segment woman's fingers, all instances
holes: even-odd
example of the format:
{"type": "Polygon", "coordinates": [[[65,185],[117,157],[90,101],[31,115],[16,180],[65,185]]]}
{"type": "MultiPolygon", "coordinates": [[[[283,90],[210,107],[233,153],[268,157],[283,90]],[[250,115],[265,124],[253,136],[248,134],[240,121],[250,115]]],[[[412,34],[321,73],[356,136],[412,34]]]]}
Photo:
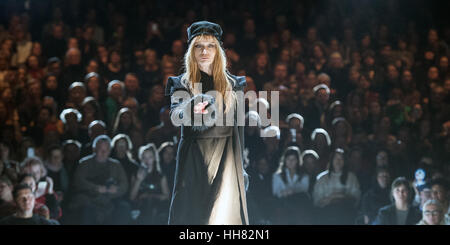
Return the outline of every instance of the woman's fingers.
{"type": "Polygon", "coordinates": [[[194,105],[194,113],[199,113],[206,114],[209,112],[204,108],[207,106],[208,102],[209,101],[199,102],[195,107],[194,105]]]}

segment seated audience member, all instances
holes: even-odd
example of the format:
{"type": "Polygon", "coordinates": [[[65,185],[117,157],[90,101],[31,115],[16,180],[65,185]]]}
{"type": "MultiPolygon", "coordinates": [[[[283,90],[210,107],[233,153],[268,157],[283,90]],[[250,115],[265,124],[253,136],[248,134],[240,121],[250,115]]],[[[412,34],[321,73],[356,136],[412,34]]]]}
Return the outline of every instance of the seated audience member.
{"type": "Polygon", "coordinates": [[[51,182],[37,182],[33,176],[29,174],[22,174],[19,179],[19,184],[26,184],[30,186],[34,194],[35,198],[35,204],[33,212],[42,216],[48,219],[53,218],[59,218],[61,213],[60,207],[55,195],[48,192],[52,192],[52,186],[51,182]]]}
{"type": "Polygon", "coordinates": [[[7,175],[10,180],[14,183],[16,183],[18,175],[20,171],[20,166],[18,162],[11,159],[11,150],[13,149],[10,144],[9,145],[6,141],[2,141],[1,143],[0,141],[0,175],[4,175],[3,174],[7,175]]]}
{"type": "Polygon", "coordinates": [[[137,221],[140,224],[165,224],[168,213],[169,205],[168,199],[169,197],[169,189],[166,176],[161,172],[160,162],[157,150],[154,144],[151,143],[139,148],[139,158],[141,162],[141,166],[134,177],[132,179],[132,185],[130,193],[130,199],[135,202],[141,213],[137,221]]]}
{"type": "Polygon", "coordinates": [[[435,201],[436,200],[441,203],[445,217],[445,223],[446,225],[450,225],[450,204],[448,194],[449,196],[448,189],[448,184],[444,179],[440,178],[441,179],[436,179],[431,183],[432,197],[435,201]]]}
{"type": "Polygon", "coordinates": [[[417,224],[421,218],[420,210],[412,205],[413,193],[412,189],[409,182],[403,177],[399,177],[394,180],[391,186],[391,198],[392,204],[386,206],[380,209],[376,218],[372,224],[379,225],[412,225],[417,224]]]}
{"type": "Polygon", "coordinates": [[[318,161],[320,158],[318,154],[313,150],[309,149],[303,151],[301,156],[303,167],[308,175],[310,176],[309,181],[309,187],[308,192],[311,196],[313,189],[313,188],[316,182],[316,177],[318,174],[318,161]]]}
{"type": "Polygon", "coordinates": [[[33,214],[33,210],[35,205],[35,197],[31,187],[26,184],[18,184],[14,189],[13,196],[17,207],[17,211],[12,215],[6,217],[0,220],[0,225],[58,225],[59,223],[53,220],[49,220],[39,215],[33,214]]]}
{"type": "Polygon", "coordinates": [[[416,187],[417,193],[414,200],[413,205],[417,206],[422,212],[423,208],[423,204],[427,201],[432,199],[432,192],[431,187],[429,183],[425,183],[420,185],[419,185],[416,187]]]}
{"type": "Polygon", "coordinates": [[[424,203],[423,207],[422,216],[422,220],[416,225],[445,225],[444,216],[444,211],[441,204],[438,201],[434,200],[429,200],[424,203]]]}
{"type": "Polygon", "coordinates": [[[110,147],[111,141],[109,137],[105,135],[100,135],[93,141],[93,154],[81,159],[75,173],[73,186],[74,190],[73,199],[70,203],[70,209],[78,214],[79,224],[128,224],[131,210],[129,204],[124,199],[124,195],[127,191],[129,186],[125,171],[118,161],[109,157],[111,151],[110,147]]]}
{"type": "Polygon", "coordinates": [[[22,164],[22,171],[23,175],[19,179],[19,183],[23,183],[24,181],[30,185],[34,181],[33,188],[33,192],[35,192],[36,205],[35,206],[36,211],[47,216],[48,212],[49,218],[58,219],[61,217],[62,213],[59,203],[58,198],[54,191],[54,182],[52,178],[47,175],[47,171],[43,163],[40,158],[36,157],[28,157],[22,164]]]}
{"type": "Polygon", "coordinates": [[[136,173],[140,165],[133,159],[132,149],[133,151],[133,145],[130,138],[125,134],[117,134],[112,140],[111,146],[113,151],[112,157],[120,162],[127,176],[127,179],[130,180],[136,173]]]}
{"type": "Polygon", "coordinates": [[[62,198],[63,193],[68,192],[69,184],[69,176],[63,162],[64,157],[62,148],[57,145],[52,145],[48,150],[47,160],[44,162],[47,172],[47,176],[51,178],[54,184],[53,189],[58,194],[58,198],[62,198]]]}
{"type": "Polygon", "coordinates": [[[277,197],[278,206],[277,204],[278,213],[281,219],[281,223],[292,223],[296,224],[301,223],[308,223],[309,221],[306,216],[309,212],[307,211],[310,198],[308,194],[309,182],[309,176],[307,175],[302,167],[300,150],[297,146],[292,146],[287,148],[281,158],[278,170],[273,175],[272,187],[273,195],[277,197]]]}
{"type": "Polygon", "coordinates": [[[167,177],[169,188],[169,192],[171,195],[173,187],[175,178],[176,164],[176,157],[175,159],[177,149],[174,143],[169,141],[162,143],[160,147],[159,146],[158,151],[161,161],[161,169],[163,174],[167,177]]]}
{"type": "Polygon", "coordinates": [[[11,181],[5,176],[0,176],[0,219],[13,214],[16,210],[16,208],[12,193],[13,191],[13,185],[11,181]]]}
{"type": "Polygon", "coordinates": [[[370,189],[362,196],[361,205],[361,213],[363,220],[363,224],[368,224],[372,223],[375,218],[377,214],[379,209],[387,205],[391,202],[390,199],[390,191],[389,187],[390,183],[390,174],[387,168],[377,168],[376,181],[370,189]]]}
{"type": "Polygon", "coordinates": [[[275,209],[275,199],[272,193],[272,172],[270,171],[270,167],[267,156],[262,152],[261,152],[255,156],[246,170],[248,174],[249,178],[249,185],[247,193],[247,202],[248,206],[249,218],[251,224],[270,224],[271,222],[273,210],[275,209]]]}
{"type": "Polygon", "coordinates": [[[107,132],[107,128],[106,123],[100,120],[95,120],[90,123],[88,127],[88,131],[89,143],[83,145],[82,149],[81,150],[81,157],[84,157],[93,153],[92,150],[92,144],[95,138],[100,135],[108,133],[107,132]]]}
{"type": "Polygon", "coordinates": [[[355,175],[348,170],[343,149],[338,148],[334,151],[333,151],[330,158],[329,169],[319,174],[313,191],[313,197],[314,205],[320,209],[319,213],[321,217],[318,221],[327,224],[353,224],[356,216],[356,210],[361,194],[358,181],[355,175]]]}

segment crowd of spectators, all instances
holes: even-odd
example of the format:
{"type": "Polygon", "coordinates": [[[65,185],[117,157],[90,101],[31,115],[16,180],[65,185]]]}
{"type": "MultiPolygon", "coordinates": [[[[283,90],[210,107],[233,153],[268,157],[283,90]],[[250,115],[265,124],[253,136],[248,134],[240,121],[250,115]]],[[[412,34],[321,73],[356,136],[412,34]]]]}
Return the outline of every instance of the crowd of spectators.
{"type": "MultiPolygon", "coordinates": [[[[219,23],[224,31],[223,44],[228,60],[228,69],[232,74],[246,76],[247,84],[245,91],[279,91],[279,126],[264,127],[260,124],[245,127],[245,167],[249,177],[247,195],[250,224],[450,224],[449,190],[450,162],[450,26],[441,20],[449,6],[427,1],[332,1],[108,1],[104,0],[90,1],[8,1],[0,2],[0,224],[166,224],[175,171],[175,159],[180,132],[170,121],[170,99],[163,93],[168,77],[183,73],[183,58],[186,48],[186,28],[195,21],[203,19],[219,23]]],[[[271,100],[259,99],[270,114],[271,100]]],[[[257,119],[258,113],[248,112],[247,117],[257,119]]]]}

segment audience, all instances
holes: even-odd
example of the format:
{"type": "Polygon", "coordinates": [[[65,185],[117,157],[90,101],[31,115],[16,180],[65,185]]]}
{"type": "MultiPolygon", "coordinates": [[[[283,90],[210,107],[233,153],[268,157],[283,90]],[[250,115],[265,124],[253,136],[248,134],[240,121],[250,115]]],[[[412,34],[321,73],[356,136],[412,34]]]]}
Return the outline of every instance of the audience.
{"type": "MultiPolygon", "coordinates": [[[[233,0],[228,4],[210,1],[198,6],[182,0],[174,10],[170,4],[148,4],[141,1],[129,1],[127,8],[143,10],[137,16],[126,10],[118,0],[111,0],[105,9],[92,5],[76,4],[69,9],[57,2],[36,16],[33,9],[11,8],[9,2],[3,5],[7,14],[0,17],[0,215],[4,224],[50,224],[52,219],[64,224],[165,224],[176,168],[175,156],[180,137],[180,128],[172,125],[169,115],[170,98],[163,96],[168,76],[180,76],[187,43],[186,28],[194,21],[215,18],[224,30],[223,43],[228,60],[229,73],[245,76],[248,84],[244,91],[279,91],[279,125],[263,126],[256,110],[247,112],[248,118],[259,118],[257,126],[245,126],[245,143],[244,166],[249,176],[247,195],[250,224],[418,224],[422,210],[421,224],[450,224],[449,186],[450,166],[450,70],[448,62],[450,52],[449,24],[438,20],[444,17],[430,1],[418,1],[408,12],[406,2],[386,3],[382,1],[349,1],[344,9],[341,1],[265,1],[263,5],[246,4],[235,10],[239,1],[233,0]],[[425,171],[424,185],[419,185],[414,174],[419,167],[425,171]],[[141,155],[137,150],[152,144],[141,155]],[[46,218],[32,213],[37,208],[46,218]],[[389,191],[390,179],[397,179],[389,191]],[[177,9],[182,9],[187,15],[179,15],[177,9]]],[[[275,108],[269,97],[265,99],[257,93],[258,105],[270,112],[275,108]]]]}

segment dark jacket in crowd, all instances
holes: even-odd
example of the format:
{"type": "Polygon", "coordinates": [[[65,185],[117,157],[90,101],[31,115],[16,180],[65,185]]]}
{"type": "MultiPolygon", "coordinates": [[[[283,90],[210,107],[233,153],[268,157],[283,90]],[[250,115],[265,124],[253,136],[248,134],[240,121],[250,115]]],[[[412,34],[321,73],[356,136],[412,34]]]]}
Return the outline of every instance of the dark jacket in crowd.
{"type": "Polygon", "coordinates": [[[48,220],[41,216],[36,214],[35,214],[30,218],[21,218],[13,216],[13,215],[5,217],[4,219],[0,220],[0,225],[59,225],[59,222],[55,220],[48,220]]]}
{"type": "MultiPolygon", "coordinates": [[[[376,218],[374,222],[372,223],[375,225],[397,225],[397,221],[396,210],[395,204],[391,204],[380,209],[376,218]]],[[[404,225],[415,225],[421,220],[422,216],[420,211],[417,207],[410,205],[405,223],[404,225]]]]}

